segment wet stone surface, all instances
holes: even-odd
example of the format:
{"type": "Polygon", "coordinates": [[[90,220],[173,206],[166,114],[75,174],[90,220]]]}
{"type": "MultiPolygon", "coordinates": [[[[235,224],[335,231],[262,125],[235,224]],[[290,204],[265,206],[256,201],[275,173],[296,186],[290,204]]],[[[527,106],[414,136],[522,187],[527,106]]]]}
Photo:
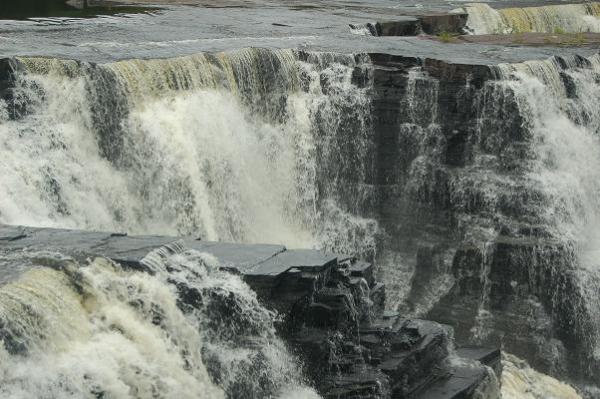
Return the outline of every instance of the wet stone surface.
{"type": "MultiPolygon", "coordinates": [[[[498,349],[468,348],[451,355],[451,328],[431,321],[401,318],[398,314],[383,313],[384,286],[373,278],[371,265],[348,256],[332,255],[312,250],[288,250],[282,246],[230,244],[156,236],[128,236],[124,234],[22,227],[0,225],[0,250],[4,256],[25,251],[58,251],[78,259],[94,256],[105,256],[130,268],[145,270],[141,261],[152,249],[177,242],[188,248],[211,254],[226,268],[242,276],[267,307],[279,311],[282,317],[279,327],[280,334],[305,364],[306,372],[312,383],[325,398],[415,398],[434,399],[469,398],[492,383],[487,365],[500,374],[498,349]]],[[[176,286],[183,306],[194,307],[199,297],[183,283],[176,286]]],[[[3,269],[3,283],[19,277],[3,269]]]]}

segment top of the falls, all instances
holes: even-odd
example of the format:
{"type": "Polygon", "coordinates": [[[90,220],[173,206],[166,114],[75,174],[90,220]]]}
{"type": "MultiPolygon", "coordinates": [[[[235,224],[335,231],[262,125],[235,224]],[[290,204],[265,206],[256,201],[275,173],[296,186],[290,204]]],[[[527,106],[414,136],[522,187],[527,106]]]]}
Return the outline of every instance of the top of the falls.
{"type": "MultiPolygon", "coordinates": [[[[156,12],[86,19],[58,18],[21,21],[0,20],[0,47],[2,56],[44,56],[102,62],[126,59],[168,58],[202,52],[216,52],[251,47],[276,48],[297,48],[312,51],[332,51],[346,53],[382,53],[425,58],[433,58],[465,64],[492,64],[504,62],[518,62],[530,59],[544,59],[556,53],[556,47],[542,46],[534,48],[515,45],[506,46],[478,43],[461,44],[443,43],[418,37],[375,37],[355,34],[350,26],[362,26],[379,21],[408,21],[419,15],[452,11],[462,5],[445,1],[428,2],[424,5],[415,0],[392,1],[380,0],[373,2],[360,1],[344,4],[331,0],[309,5],[286,2],[260,1],[250,3],[233,1],[217,2],[195,1],[168,1],[162,9],[156,12]],[[200,6],[184,6],[192,2],[200,6]]],[[[497,7],[544,5],[552,2],[538,0],[521,2],[503,1],[493,5],[497,7]]],[[[597,51],[597,46],[573,49],[561,48],[561,54],[576,52],[585,56],[597,51]]],[[[148,2],[135,0],[136,4],[148,2]]]]}

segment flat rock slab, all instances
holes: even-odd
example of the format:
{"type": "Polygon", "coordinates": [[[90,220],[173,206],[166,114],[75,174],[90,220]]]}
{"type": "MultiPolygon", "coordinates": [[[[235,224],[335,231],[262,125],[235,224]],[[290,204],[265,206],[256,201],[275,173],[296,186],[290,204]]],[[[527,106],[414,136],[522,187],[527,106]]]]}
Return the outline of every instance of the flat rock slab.
{"type": "Polygon", "coordinates": [[[501,352],[499,348],[495,348],[476,346],[464,346],[456,349],[456,354],[462,358],[478,361],[482,364],[492,368],[498,377],[501,377],[502,368],[501,359],[501,352]]]}
{"type": "Polygon", "coordinates": [[[202,241],[191,238],[183,238],[160,236],[131,236],[115,233],[0,225],[0,251],[4,252],[27,251],[48,251],[59,252],[79,260],[94,256],[103,256],[133,268],[140,268],[142,259],[154,249],[177,242],[182,242],[186,248],[210,254],[216,258],[224,268],[230,269],[243,275],[276,277],[292,269],[312,272],[322,270],[336,263],[338,257],[315,250],[289,250],[280,245],[260,244],[242,244],[202,241]]]}

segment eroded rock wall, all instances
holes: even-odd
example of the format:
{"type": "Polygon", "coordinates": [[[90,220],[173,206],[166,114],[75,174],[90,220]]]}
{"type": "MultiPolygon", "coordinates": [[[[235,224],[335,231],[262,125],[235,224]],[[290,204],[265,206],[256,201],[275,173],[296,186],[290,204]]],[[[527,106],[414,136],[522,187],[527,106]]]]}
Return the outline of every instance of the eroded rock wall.
{"type": "MultiPolygon", "coordinates": [[[[374,66],[374,127],[377,143],[378,219],[386,234],[378,258],[389,265],[383,267],[382,279],[392,287],[398,276],[394,269],[409,270],[412,279],[408,288],[387,303],[404,314],[421,315],[454,326],[458,342],[495,344],[526,358],[543,371],[577,380],[598,378],[598,364],[591,354],[595,345],[593,318],[581,287],[577,244],[547,217],[546,209],[553,206],[547,189],[535,180],[538,141],[527,107],[510,86],[503,84],[495,69],[487,66],[451,64],[434,60],[423,60],[374,54],[372,58],[374,66]]],[[[560,59],[565,90],[569,89],[568,70],[586,63],[560,59]]]]}

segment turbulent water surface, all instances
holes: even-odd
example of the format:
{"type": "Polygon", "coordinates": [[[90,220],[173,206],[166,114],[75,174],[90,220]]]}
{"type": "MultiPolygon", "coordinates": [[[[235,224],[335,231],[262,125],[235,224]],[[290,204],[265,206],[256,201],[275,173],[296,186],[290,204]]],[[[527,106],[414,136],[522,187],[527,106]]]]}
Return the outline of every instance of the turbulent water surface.
{"type": "MultiPolygon", "coordinates": [[[[464,56],[439,43],[352,35],[347,22],[366,23],[397,8],[385,1],[369,8],[358,5],[336,15],[331,4],[317,10],[288,7],[279,14],[272,7],[205,11],[214,21],[191,30],[200,9],[170,6],[154,14],[84,20],[56,19],[0,23],[0,46],[18,67],[11,101],[0,100],[0,223],[198,237],[205,240],[279,243],[291,247],[313,247],[376,260],[388,288],[388,307],[417,316],[427,315],[455,283],[447,267],[414,295],[416,244],[435,242],[441,222],[418,213],[443,201],[462,240],[481,250],[479,314],[469,339],[484,343],[495,329],[487,255],[496,236],[535,225],[540,235],[566,246],[574,284],[567,287],[578,300],[572,322],[586,354],[577,360],[586,377],[600,362],[600,265],[598,261],[600,204],[600,157],[598,99],[600,95],[600,60],[591,49],[580,50],[586,57],[547,58],[550,49],[500,49],[470,44],[464,56]],[[388,51],[487,64],[493,78],[478,89],[469,140],[474,154],[467,164],[448,166],[442,157],[448,145],[439,81],[417,65],[406,73],[397,144],[411,155],[390,168],[402,178],[378,188],[378,141],[374,126],[374,64],[368,53],[388,51]],[[392,222],[382,215],[384,193],[406,211],[392,222]],[[441,168],[448,177],[448,198],[436,198],[441,168]],[[157,24],[152,32],[135,28],[146,23],[157,24]],[[248,14],[257,27],[239,23],[248,14]]],[[[278,316],[263,307],[242,279],[220,271],[213,258],[175,246],[154,251],[143,261],[152,273],[130,272],[103,258],[81,264],[55,253],[0,254],[1,265],[27,271],[17,280],[0,287],[0,319],[4,346],[0,351],[0,396],[9,398],[240,397],[318,398],[303,378],[300,364],[274,332],[278,316]],[[192,308],[177,300],[182,284],[212,300],[192,308]]],[[[486,5],[465,5],[473,33],[508,32],[598,31],[595,4],[547,6],[534,10],[511,7],[498,11],[486,5]]],[[[517,358],[506,355],[503,389],[506,398],[577,398],[574,388],[542,375],[517,358]]],[[[564,375],[564,348],[550,346],[555,374],[564,375]]],[[[450,264],[456,249],[452,232],[439,265],[450,264]]],[[[547,266],[536,253],[528,264],[528,271],[547,266]]],[[[552,318],[565,301],[552,297],[552,318]]],[[[463,4],[439,3],[435,9],[453,9],[463,4]]],[[[527,302],[533,309],[542,306],[532,297],[527,302]]],[[[404,10],[420,5],[403,3],[404,10]]],[[[464,82],[464,94],[473,88],[464,82]]]]}
{"type": "Polygon", "coordinates": [[[186,251],[176,246],[155,250],[143,261],[154,274],[125,271],[119,266],[101,257],[83,265],[54,253],[29,253],[13,260],[13,264],[27,260],[35,266],[14,282],[0,288],[0,312],[3,322],[3,346],[0,351],[2,384],[0,392],[5,398],[99,398],[147,398],[151,397],[178,398],[224,398],[288,397],[319,398],[316,393],[303,384],[297,362],[276,335],[273,323],[275,316],[259,304],[254,293],[240,278],[219,270],[216,261],[207,255],[186,251]],[[203,305],[195,307],[183,305],[174,286],[182,284],[203,296],[203,305]]]}

